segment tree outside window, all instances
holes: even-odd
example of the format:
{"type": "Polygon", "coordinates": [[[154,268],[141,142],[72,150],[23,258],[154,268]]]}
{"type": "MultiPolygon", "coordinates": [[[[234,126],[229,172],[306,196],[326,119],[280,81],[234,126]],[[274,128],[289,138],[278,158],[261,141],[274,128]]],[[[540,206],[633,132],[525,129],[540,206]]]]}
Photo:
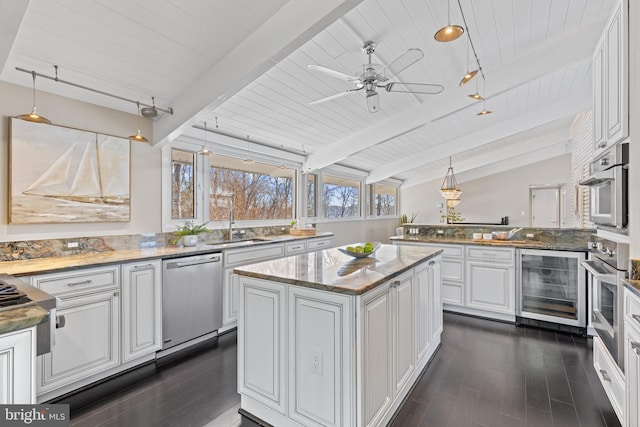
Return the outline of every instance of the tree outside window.
{"type": "Polygon", "coordinates": [[[172,182],[171,193],[171,219],[195,219],[195,153],[176,149],[171,149],[171,156],[172,160],[171,165],[172,182]]]}
{"type": "Polygon", "coordinates": [[[397,187],[381,184],[375,184],[375,216],[390,216],[397,215],[397,208],[396,204],[397,196],[397,187]]]}
{"type": "Polygon", "coordinates": [[[322,202],[324,217],[329,218],[356,217],[360,216],[360,181],[326,175],[322,176],[322,202]]]}

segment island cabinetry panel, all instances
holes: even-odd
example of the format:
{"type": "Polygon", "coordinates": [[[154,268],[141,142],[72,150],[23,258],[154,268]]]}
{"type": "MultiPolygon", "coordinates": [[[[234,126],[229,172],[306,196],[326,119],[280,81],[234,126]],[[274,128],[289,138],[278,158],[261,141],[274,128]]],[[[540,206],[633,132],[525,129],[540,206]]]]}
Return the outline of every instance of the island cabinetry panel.
{"type": "Polygon", "coordinates": [[[127,362],[145,355],[154,353],[162,348],[162,299],[161,260],[157,260],[148,262],[122,265],[122,354],[123,362],[127,362]]]}
{"type": "Polygon", "coordinates": [[[5,334],[0,337],[0,404],[32,404],[36,403],[35,380],[36,337],[36,332],[35,327],[5,334]]]}
{"type": "Polygon", "coordinates": [[[350,410],[355,378],[352,367],[352,348],[355,337],[350,323],[353,309],[353,297],[292,286],[288,288],[289,348],[289,418],[306,426],[351,426],[355,424],[355,414],[350,410]]]}
{"type": "Polygon", "coordinates": [[[503,248],[494,249],[467,247],[467,253],[466,270],[467,278],[466,307],[511,315],[515,316],[515,250],[503,248]]]}
{"type": "Polygon", "coordinates": [[[627,290],[625,290],[625,360],[626,398],[626,426],[631,427],[640,427],[640,324],[640,299],[627,290]]]}
{"type": "Polygon", "coordinates": [[[287,341],[286,330],[286,289],[284,285],[269,283],[256,279],[244,278],[240,299],[240,303],[244,307],[243,314],[239,319],[238,348],[238,386],[239,392],[272,409],[283,415],[286,410],[286,388],[287,368],[286,345],[287,341]]]}
{"type": "Polygon", "coordinates": [[[119,267],[109,267],[83,270],[32,277],[31,284],[58,297],[55,343],[51,352],[37,357],[37,394],[40,395],[114,368],[120,364],[120,298],[119,267]]]}
{"type": "Polygon", "coordinates": [[[323,237],[321,238],[315,238],[307,240],[307,249],[309,252],[319,250],[326,249],[333,246],[333,237],[323,237]]]}
{"type": "Polygon", "coordinates": [[[611,404],[622,425],[625,426],[624,417],[625,412],[624,408],[625,402],[625,377],[613,359],[609,354],[605,345],[599,337],[595,336],[593,339],[593,365],[596,372],[611,404]]]}
{"type": "Polygon", "coordinates": [[[233,268],[272,259],[280,258],[285,256],[285,245],[280,243],[255,247],[224,251],[223,260],[224,269],[223,276],[223,327],[221,331],[227,330],[235,327],[237,322],[239,298],[238,291],[238,280],[237,276],[233,274],[233,268]]]}

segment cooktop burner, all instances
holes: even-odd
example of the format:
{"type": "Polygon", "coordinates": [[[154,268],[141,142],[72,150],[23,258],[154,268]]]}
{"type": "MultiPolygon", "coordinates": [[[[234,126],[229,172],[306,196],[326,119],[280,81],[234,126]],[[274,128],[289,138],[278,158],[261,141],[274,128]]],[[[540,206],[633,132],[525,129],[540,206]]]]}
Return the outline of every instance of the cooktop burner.
{"type": "Polygon", "coordinates": [[[17,305],[21,305],[32,302],[23,291],[18,290],[16,286],[3,283],[0,283],[0,307],[13,307],[17,305]]]}

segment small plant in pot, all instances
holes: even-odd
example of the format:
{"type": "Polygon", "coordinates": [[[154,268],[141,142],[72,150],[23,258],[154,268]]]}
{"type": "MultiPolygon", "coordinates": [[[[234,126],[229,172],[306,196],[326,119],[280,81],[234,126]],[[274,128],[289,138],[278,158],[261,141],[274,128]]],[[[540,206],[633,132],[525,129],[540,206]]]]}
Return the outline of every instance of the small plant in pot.
{"type": "Polygon", "coordinates": [[[183,246],[195,246],[198,242],[198,235],[203,232],[207,232],[211,231],[206,228],[206,223],[200,224],[196,224],[192,221],[186,221],[182,226],[178,226],[176,231],[173,233],[177,236],[174,240],[175,245],[176,243],[181,242],[183,246]]]}

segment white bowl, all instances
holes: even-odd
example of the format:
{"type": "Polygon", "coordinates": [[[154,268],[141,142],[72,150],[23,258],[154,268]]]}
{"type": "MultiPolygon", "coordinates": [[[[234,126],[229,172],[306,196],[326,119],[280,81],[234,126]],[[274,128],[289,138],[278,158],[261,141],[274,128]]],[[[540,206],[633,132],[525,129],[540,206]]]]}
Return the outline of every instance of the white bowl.
{"type": "Polygon", "coordinates": [[[483,239],[484,240],[492,240],[493,237],[491,233],[485,233],[482,235],[483,239]]]}
{"type": "MultiPolygon", "coordinates": [[[[346,250],[346,246],[337,248],[339,251],[347,255],[351,256],[355,258],[364,258],[369,256],[376,252],[379,248],[380,248],[381,244],[380,242],[370,242],[373,244],[373,248],[371,252],[364,253],[352,252],[346,250]]],[[[350,246],[364,246],[364,243],[354,243],[356,244],[347,245],[350,246]]]]}
{"type": "Polygon", "coordinates": [[[473,233],[473,238],[474,240],[478,240],[482,239],[483,235],[482,233],[473,233]]]}

